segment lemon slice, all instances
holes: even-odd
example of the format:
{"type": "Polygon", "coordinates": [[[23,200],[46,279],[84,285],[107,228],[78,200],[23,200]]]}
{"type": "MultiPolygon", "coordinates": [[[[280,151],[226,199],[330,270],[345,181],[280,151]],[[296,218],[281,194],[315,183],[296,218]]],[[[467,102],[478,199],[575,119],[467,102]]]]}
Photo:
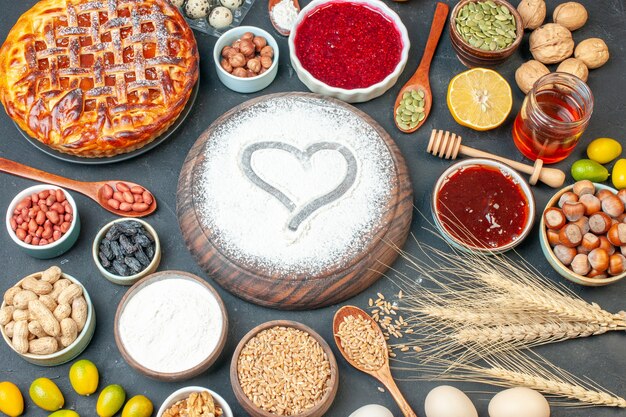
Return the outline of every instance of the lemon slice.
{"type": "Polygon", "coordinates": [[[448,107],[455,121],[464,126],[480,131],[494,129],[505,121],[512,108],[512,94],[510,86],[502,76],[493,70],[481,68],[474,68],[459,74],[452,79],[448,87],[447,100],[448,107]]]}

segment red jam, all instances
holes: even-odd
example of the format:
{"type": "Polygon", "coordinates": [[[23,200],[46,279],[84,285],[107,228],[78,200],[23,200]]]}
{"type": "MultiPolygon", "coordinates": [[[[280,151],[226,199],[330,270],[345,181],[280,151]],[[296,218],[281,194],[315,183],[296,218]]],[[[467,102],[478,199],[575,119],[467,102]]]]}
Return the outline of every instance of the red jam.
{"type": "Polygon", "coordinates": [[[366,88],[384,80],[395,68],[399,62],[403,46],[400,33],[394,22],[374,7],[360,3],[342,1],[327,3],[311,11],[301,22],[297,28],[295,41],[296,55],[305,69],[314,77],[330,86],[347,89],[366,88]]]}
{"type": "Polygon", "coordinates": [[[523,231],[529,216],[529,203],[519,184],[496,168],[480,165],[461,168],[446,179],[437,196],[436,207],[442,225],[453,237],[469,246],[488,249],[495,249],[506,245],[516,240],[523,231]]]}

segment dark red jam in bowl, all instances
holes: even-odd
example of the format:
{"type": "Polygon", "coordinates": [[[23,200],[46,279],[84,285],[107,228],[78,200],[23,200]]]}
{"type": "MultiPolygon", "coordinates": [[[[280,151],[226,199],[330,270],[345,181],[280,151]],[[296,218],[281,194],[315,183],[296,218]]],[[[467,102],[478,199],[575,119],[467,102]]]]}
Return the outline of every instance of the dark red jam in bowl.
{"type": "Polygon", "coordinates": [[[403,44],[400,32],[395,23],[378,9],[367,4],[347,1],[334,1],[319,6],[308,13],[298,25],[294,42],[296,55],[302,65],[312,76],[330,86],[347,89],[367,88],[385,79],[396,67],[400,61],[403,44]]]}
{"type": "Polygon", "coordinates": [[[448,177],[441,187],[436,199],[436,210],[443,227],[453,237],[471,247],[483,249],[496,249],[515,241],[522,234],[529,217],[529,203],[520,185],[515,182],[511,177],[497,168],[483,165],[476,165],[461,168],[448,177]]]}

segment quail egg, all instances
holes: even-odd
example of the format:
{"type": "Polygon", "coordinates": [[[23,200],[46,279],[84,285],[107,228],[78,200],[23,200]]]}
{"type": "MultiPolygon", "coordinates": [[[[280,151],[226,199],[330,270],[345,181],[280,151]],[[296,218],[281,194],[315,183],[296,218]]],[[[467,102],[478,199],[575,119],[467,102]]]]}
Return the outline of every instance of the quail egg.
{"type": "Polygon", "coordinates": [[[233,20],[233,15],[230,9],[222,6],[218,6],[211,11],[208,18],[208,21],[211,26],[217,29],[222,29],[229,26],[233,20]]]}
{"type": "Polygon", "coordinates": [[[185,13],[189,18],[194,19],[206,18],[209,14],[210,8],[210,0],[188,0],[185,4],[184,9],[185,13]]]}
{"type": "Polygon", "coordinates": [[[180,9],[182,8],[184,4],[184,0],[170,0],[170,3],[176,7],[180,9]]]}
{"type": "Polygon", "coordinates": [[[220,0],[220,4],[225,7],[233,11],[239,8],[243,5],[244,0],[220,0]]]}

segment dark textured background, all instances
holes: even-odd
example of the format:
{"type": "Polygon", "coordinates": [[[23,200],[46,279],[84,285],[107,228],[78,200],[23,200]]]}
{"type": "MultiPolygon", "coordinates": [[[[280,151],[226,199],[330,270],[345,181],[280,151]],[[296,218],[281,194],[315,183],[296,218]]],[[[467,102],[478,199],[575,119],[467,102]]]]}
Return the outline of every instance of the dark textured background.
{"type": "MultiPolygon", "coordinates": [[[[99,275],[91,258],[91,245],[98,228],[115,217],[84,196],[73,193],[79,207],[83,229],[77,244],[66,254],[56,260],[40,261],[23,254],[10,239],[3,225],[0,234],[0,292],[5,290],[23,276],[55,264],[81,280],[92,296],[97,314],[97,330],[91,343],[81,357],[95,361],[101,372],[100,387],[113,383],[123,384],[129,396],[145,394],[153,401],[157,410],[166,396],[180,387],[194,384],[209,387],[226,397],[237,416],[246,415],[233,397],[228,374],[231,355],[239,339],[255,325],[273,319],[297,320],[314,328],[332,345],[331,319],[338,306],[307,312],[286,312],[264,309],[242,301],[217,287],[227,307],[231,322],[228,342],[221,361],[207,372],[190,381],[171,383],[153,381],[135,372],[122,359],[113,341],[113,318],[116,307],[127,288],[112,284],[99,275]]],[[[281,49],[278,77],[269,88],[256,94],[244,95],[227,90],[217,78],[211,55],[216,38],[196,32],[201,58],[201,84],[198,99],[186,123],[166,142],[154,150],[133,160],[108,166],[81,166],[58,161],[42,153],[26,142],[4,112],[0,110],[0,155],[48,171],[81,180],[124,179],[139,182],[153,191],[159,201],[159,210],[148,219],[162,237],[163,255],[160,270],[179,269],[207,277],[196,265],[186,248],[180,235],[175,210],[178,174],[186,154],[200,133],[214,120],[228,109],[253,97],[276,92],[306,90],[290,66],[286,39],[276,35],[281,49]]],[[[396,140],[408,162],[414,186],[416,207],[430,217],[429,200],[431,189],[436,179],[450,163],[425,154],[425,147],[432,128],[448,129],[463,135],[465,144],[523,161],[511,140],[510,128],[524,96],[514,84],[514,70],[525,60],[529,59],[527,36],[517,53],[497,70],[513,85],[514,108],[507,122],[498,129],[483,134],[459,127],[451,117],[444,101],[449,79],[465,69],[453,54],[446,28],[432,66],[431,80],[435,106],[424,127],[410,136],[400,134],[393,125],[392,108],[397,91],[417,67],[428,33],[435,1],[411,0],[403,4],[389,4],[399,13],[408,29],[412,42],[408,64],[397,85],[381,97],[357,106],[378,121],[396,140]]],[[[568,170],[573,161],[583,156],[586,144],[596,137],[611,136],[625,143],[626,91],[625,73],[626,2],[622,0],[582,0],[591,15],[587,25],[573,34],[576,41],[591,37],[602,37],[609,46],[611,58],[607,65],[590,73],[589,83],[597,100],[594,115],[581,143],[572,156],[557,167],[568,170]]],[[[608,334],[585,340],[570,341],[539,349],[549,359],[579,376],[587,376],[616,393],[626,396],[626,334],[608,334]]],[[[32,380],[41,376],[54,378],[65,395],[67,406],[76,410],[83,416],[95,416],[96,397],[81,398],[71,390],[67,376],[69,364],[53,368],[41,368],[24,362],[4,344],[0,342],[0,380],[12,380],[26,393],[32,380]]],[[[388,394],[379,392],[377,382],[349,367],[339,356],[340,388],[334,404],[327,415],[334,417],[346,417],[362,405],[376,403],[386,405],[398,417],[400,412],[388,394]]],[[[583,288],[565,281],[552,270],[540,253],[536,228],[518,250],[548,278],[563,283],[589,301],[596,302],[609,311],[618,311],[626,306],[626,281],[604,288],[583,288]]],[[[0,1],[0,39],[4,39],[12,25],[35,1],[0,1]]],[[[400,386],[417,413],[423,416],[423,401],[428,392],[437,382],[400,382],[400,386]]],[[[34,183],[7,175],[0,175],[0,207],[4,210],[15,194],[34,183]]],[[[602,408],[588,409],[555,408],[552,416],[595,417],[624,416],[626,411],[602,408]]],[[[488,400],[497,387],[471,384],[455,384],[470,394],[482,416],[486,416],[488,400]]],[[[271,30],[266,0],[258,0],[243,23],[271,30]]],[[[378,290],[389,295],[395,290],[390,280],[381,279],[377,284],[348,302],[363,307],[378,290]]],[[[434,243],[434,237],[422,230],[427,222],[416,213],[411,230],[422,241],[434,243]]],[[[538,210],[542,209],[553,191],[545,186],[534,187],[538,210]]],[[[28,399],[26,416],[47,416],[28,399]]],[[[559,2],[548,0],[548,16],[559,2]]],[[[415,253],[415,244],[408,244],[408,249],[415,253]]],[[[404,270],[401,260],[395,266],[404,270]]],[[[395,372],[400,378],[408,374],[395,372]]]]}

